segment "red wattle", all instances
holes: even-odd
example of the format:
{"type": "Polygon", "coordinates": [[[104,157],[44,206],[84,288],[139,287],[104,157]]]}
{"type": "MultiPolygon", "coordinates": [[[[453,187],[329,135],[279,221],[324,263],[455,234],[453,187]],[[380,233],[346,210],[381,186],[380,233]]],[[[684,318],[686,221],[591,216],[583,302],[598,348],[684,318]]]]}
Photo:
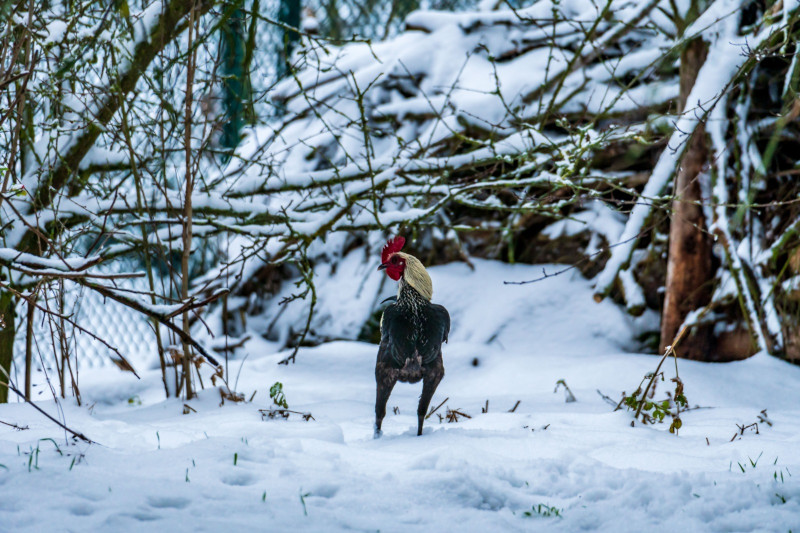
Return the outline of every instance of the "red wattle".
{"type": "Polygon", "coordinates": [[[402,275],[402,270],[395,267],[390,267],[386,269],[387,276],[388,275],[393,281],[398,281],[402,275]]]}

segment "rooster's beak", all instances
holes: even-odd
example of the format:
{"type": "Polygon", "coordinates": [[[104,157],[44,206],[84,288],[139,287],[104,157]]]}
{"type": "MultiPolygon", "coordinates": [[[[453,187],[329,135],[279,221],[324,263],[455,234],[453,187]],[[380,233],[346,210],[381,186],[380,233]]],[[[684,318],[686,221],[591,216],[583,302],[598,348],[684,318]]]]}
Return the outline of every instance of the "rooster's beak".
{"type": "Polygon", "coordinates": [[[385,263],[382,263],[378,268],[377,270],[385,270],[389,265],[385,263]]]}

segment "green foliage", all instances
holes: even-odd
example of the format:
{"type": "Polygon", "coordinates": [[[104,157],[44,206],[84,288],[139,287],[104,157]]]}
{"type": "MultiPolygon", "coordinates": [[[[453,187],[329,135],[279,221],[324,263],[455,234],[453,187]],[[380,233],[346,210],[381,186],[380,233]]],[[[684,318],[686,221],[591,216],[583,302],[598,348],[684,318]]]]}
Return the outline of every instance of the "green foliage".
{"type": "Polygon", "coordinates": [[[130,9],[127,0],[122,0],[117,3],[117,10],[120,14],[122,16],[126,19],[130,19],[130,9]]]}
{"type": "Polygon", "coordinates": [[[39,455],[41,451],[40,444],[47,441],[51,442],[55,448],[55,450],[58,454],[62,456],[64,455],[60,448],[54,439],[50,438],[43,438],[38,440],[35,448],[31,447],[29,452],[26,452],[25,455],[28,455],[28,472],[30,472],[35,469],[35,470],[39,470],[38,462],[39,458],[39,455]]]}
{"type": "Polygon", "coordinates": [[[311,492],[303,493],[301,489],[299,496],[303,509],[304,516],[308,516],[306,504],[305,499],[311,495],[311,492]]]}
{"type": "MultiPolygon", "coordinates": [[[[647,399],[647,389],[643,391],[641,384],[631,396],[623,395],[622,405],[624,405],[642,416],[642,423],[663,423],[668,414],[672,419],[669,432],[675,434],[683,426],[679,415],[681,410],[688,410],[688,401],[684,393],[684,387],[680,378],[676,377],[670,380],[676,384],[674,394],[668,394],[668,398],[658,401],[647,399]]],[[[647,374],[642,382],[653,380],[653,374],[647,374]]],[[[660,376],[664,382],[663,372],[660,376]]]]}
{"type": "MultiPolygon", "coordinates": [[[[764,452],[761,452],[755,460],[754,460],[748,456],[746,462],[741,462],[737,461],[737,464],[740,469],[742,473],[746,473],[748,462],[751,468],[751,469],[755,469],[760,459],[764,452]]],[[[777,457],[776,460],[777,462],[777,457]]]]}
{"type": "MultiPolygon", "coordinates": [[[[792,475],[787,467],[783,467],[779,470],[775,470],[773,474],[774,484],[777,488],[778,483],[783,484],[785,483],[785,480],[783,470],[785,469],[788,476],[791,477],[792,475]]],[[[777,500],[782,504],[787,504],[788,499],[785,495],[778,492],[775,492],[774,494],[777,500]]],[[[772,464],[777,466],[778,459],[777,456],[772,464]]],[[[758,457],[754,463],[751,459],[750,461],[753,465],[753,469],[758,460],[758,457]]],[[[761,456],[759,454],[759,459],[761,456]]]]}
{"type": "Polygon", "coordinates": [[[280,382],[275,382],[270,389],[270,397],[273,401],[274,405],[285,409],[289,408],[285,395],[283,391],[283,384],[280,382]]]}
{"type": "Polygon", "coordinates": [[[30,472],[34,469],[39,470],[38,463],[38,459],[40,451],[38,443],[36,449],[32,448],[28,454],[29,458],[28,461],[28,472],[30,472]]]}
{"type": "Polygon", "coordinates": [[[532,507],[530,511],[524,511],[523,516],[528,518],[537,516],[544,517],[554,517],[563,518],[563,509],[559,509],[554,506],[549,506],[545,504],[539,504],[532,507]]]}

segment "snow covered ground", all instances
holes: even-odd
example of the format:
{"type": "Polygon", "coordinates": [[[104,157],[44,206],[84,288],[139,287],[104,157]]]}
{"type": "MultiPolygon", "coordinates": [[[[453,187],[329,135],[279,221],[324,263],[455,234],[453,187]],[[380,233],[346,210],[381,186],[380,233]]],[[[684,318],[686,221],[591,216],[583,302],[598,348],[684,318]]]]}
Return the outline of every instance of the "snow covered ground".
{"type": "MultiPolygon", "coordinates": [[[[475,272],[461,263],[433,268],[434,300],[448,307],[454,320],[450,342],[444,352],[446,375],[432,403],[471,415],[455,423],[440,422],[435,414],[427,421],[424,436],[415,437],[415,411],[420,385],[398,384],[390,400],[383,439],[372,439],[375,346],[356,342],[334,342],[299,351],[295,366],[275,365],[283,356],[259,337],[249,341],[230,366],[242,368],[237,388],[254,402],[220,406],[219,391],[208,388],[189,404],[196,412],[184,415],[182,400],[164,401],[158,371],[145,371],[141,381],[110,368],[87,369],[80,377],[86,407],[61,402],[65,421],[101,444],[66,443],[64,433],[25,404],[0,405],[0,421],[29,426],[28,430],[0,429],[0,531],[539,531],[800,531],[800,369],[765,355],[726,365],[678,361],[689,404],[704,407],[684,414],[679,437],[667,432],[668,424],[631,427],[632,414],[614,410],[596,391],[618,400],[622,391],[631,392],[657,363],[655,356],[638,354],[632,339],[652,316],[635,325],[610,303],[594,304],[589,283],[571,272],[526,286],[503,286],[502,281],[539,277],[542,267],[477,261],[475,272]],[[262,420],[257,409],[269,406],[268,388],[282,381],[290,408],[312,413],[315,420],[262,420]],[[765,408],[772,426],[762,422],[731,442],[738,426],[754,423],[765,408]],[[578,400],[567,404],[563,390],[552,392],[559,379],[564,379],[578,400]]],[[[55,415],[58,407],[50,400],[38,404],[55,415]]],[[[668,380],[675,370],[671,361],[665,366],[668,380]]],[[[664,382],[656,397],[662,398],[670,383],[664,382]]]]}

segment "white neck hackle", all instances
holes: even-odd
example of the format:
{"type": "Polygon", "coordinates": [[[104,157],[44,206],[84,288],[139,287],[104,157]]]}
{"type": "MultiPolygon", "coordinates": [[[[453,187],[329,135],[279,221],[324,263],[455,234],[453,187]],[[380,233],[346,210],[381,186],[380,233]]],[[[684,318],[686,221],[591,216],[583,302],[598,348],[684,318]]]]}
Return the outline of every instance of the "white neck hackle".
{"type": "Polygon", "coordinates": [[[421,262],[416,257],[400,252],[397,253],[405,260],[406,266],[404,271],[402,280],[417,291],[422,297],[430,301],[433,295],[432,280],[421,262]]]}

